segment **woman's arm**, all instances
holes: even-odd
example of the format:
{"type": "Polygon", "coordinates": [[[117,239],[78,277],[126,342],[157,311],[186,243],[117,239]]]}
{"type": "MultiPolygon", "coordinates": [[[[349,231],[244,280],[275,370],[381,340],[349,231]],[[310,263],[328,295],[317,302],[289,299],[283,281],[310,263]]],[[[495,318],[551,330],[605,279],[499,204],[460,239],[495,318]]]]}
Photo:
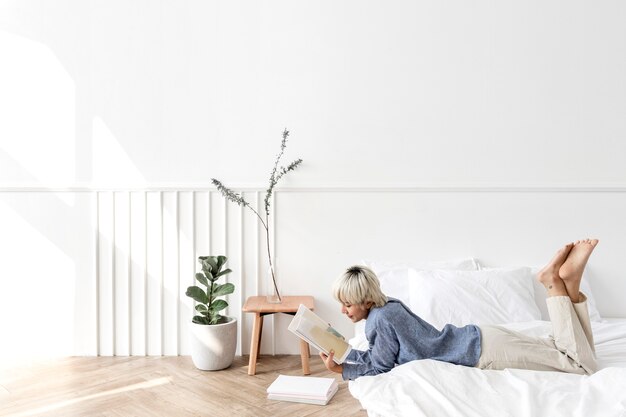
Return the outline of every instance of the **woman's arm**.
{"type": "Polygon", "coordinates": [[[368,334],[368,338],[371,342],[370,347],[367,352],[359,352],[359,363],[345,363],[339,366],[332,360],[332,356],[319,353],[327,369],[333,372],[341,373],[344,380],[353,380],[360,376],[380,374],[392,370],[395,365],[400,348],[398,340],[395,334],[393,323],[386,322],[381,326],[376,326],[368,334]]]}

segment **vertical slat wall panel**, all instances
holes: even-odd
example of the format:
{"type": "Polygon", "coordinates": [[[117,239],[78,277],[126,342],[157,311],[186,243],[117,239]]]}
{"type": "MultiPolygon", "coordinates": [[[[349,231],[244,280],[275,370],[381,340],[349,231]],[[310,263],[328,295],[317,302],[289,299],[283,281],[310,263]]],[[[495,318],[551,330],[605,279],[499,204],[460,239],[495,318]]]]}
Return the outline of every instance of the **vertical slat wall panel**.
{"type": "Polygon", "coordinates": [[[112,264],[113,272],[113,288],[114,300],[113,305],[114,315],[114,349],[115,355],[125,356],[129,354],[129,322],[130,314],[128,310],[130,303],[128,267],[129,249],[129,226],[130,222],[128,208],[128,193],[124,192],[114,192],[113,199],[113,221],[114,227],[113,234],[114,236],[112,249],[114,254],[112,264]]]}
{"type": "MultiPolygon", "coordinates": [[[[264,231],[256,216],[249,209],[228,202],[219,193],[208,190],[174,191],[121,191],[94,191],[94,254],[95,308],[94,354],[106,356],[125,355],[189,355],[188,324],[194,313],[194,301],[185,295],[187,286],[195,285],[195,272],[199,270],[197,257],[203,255],[225,255],[229,257],[228,266],[234,271],[225,278],[236,286],[235,292],[227,297],[229,308],[223,313],[235,317],[239,321],[237,355],[247,354],[249,350],[249,333],[251,317],[242,316],[241,309],[247,297],[264,291],[267,262],[264,231]]],[[[263,351],[275,353],[273,318],[264,335],[263,351]]],[[[264,216],[264,201],[259,191],[241,193],[264,216]]]]}
{"type": "Polygon", "coordinates": [[[179,355],[180,349],[180,340],[181,336],[180,321],[181,300],[180,299],[180,257],[181,251],[180,244],[181,246],[180,237],[180,196],[178,191],[174,193],[175,198],[174,209],[175,213],[174,216],[175,220],[174,227],[174,236],[176,249],[174,262],[176,274],[173,278],[175,282],[175,289],[173,293],[176,313],[175,327],[176,331],[175,338],[176,342],[175,351],[175,355],[179,355]]]}
{"type": "MultiPolygon", "coordinates": [[[[223,202],[226,215],[223,227],[224,231],[224,243],[226,250],[222,254],[228,256],[228,262],[227,267],[233,271],[230,274],[226,275],[224,280],[221,280],[220,283],[230,282],[236,287],[234,293],[227,296],[226,299],[229,305],[222,314],[229,316],[236,317],[240,323],[241,307],[240,296],[242,289],[242,270],[240,266],[241,260],[241,249],[240,245],[241,227],[241,207],[228,201],[220,196],[219,198],[223,202]]],[[[240,348],[240,338],[238,338],[237,345],[237,352],[240,348]]],[[[242,326],[239,323],[238,327],[242,326]]]]}
{"type": "Polygon", "coordinates": [[[133,313],[132,308],[132,300],[133,296],[132,285],[132,278],[131,263],[133,255],[132,246],[132,226],[131,215],[132,217],[131,208],[131,195],[129,191],[126,195],[127,203],[127,216],[128,220],[127,229],[127,239],[128,237],[127,246],[128,250],[126,256],[127,291],[127,335],[128,345],[127,349],[128,355],[132,355],[132,349],[133,345],[132,340],[132,333],[133,329],[132,322],[133,313]]]}
{"type": "Polygon", "coordinates": [[[130,247],[128,260],[129,264],[130,288],[130,303],[129,307],[130,319],[130,349],[131,355],[146,355],[147,327],[147,273],[146,269],[147,257],[147,239],[146,192],[132,192],[129,199],[130,223],[130,247]]]}
{"type": "MultiPolygon", "coordinates": [[[[257,247],[258,275],[259,291],[257,294],[265,293],[268,289],[268,284],[269,280],[267,275],[269,266],[267,254],[266,237],[266,233],[261,223],[257,219],[256,226],[258,233],[257,247]]],[[[260,347],[261,352],[270,352],[275,355],[275,346],[274,342],[275,336],[275,328],[274,323],[276,314],[272,314],[264,319],[263,335],[260,347]]],[[[265,220],[265,213],[264,196],[261,192],[257,192],[256,209],[260,216],[265,220]]]]}
{"type": "Polygon", "coordinates": [[[142,193],[143,199],[144,238],[143,280],[143,295],[144,319],[143,323],[144,331],[144,345],[143,354],[144,356],[148,355],[148,346],[149,342],[148,333],[148,325],[149,321],[148,314],[148,284],[149,282],[148,267],[148,194],[147,191],[142,193]]]}
{"type": "Polygon", "coordinates": [[[212,238],[213,234],[212,232],[213,228],[212,217],[212,193],[208,192],[207,195],[207,227],[206,231],[207,237],[207,254],[212,252],[213,247],[212,244],[212,238]]]}
{"type": "Polygon", "coordinates": [[[94,207],[92,220],[94,237],[93,246],[94,244],[94,268],[93,272],[94,276],[94,290],[93,299],[95,323],[94,324],[94,353],[96,356],[100,356],[100,293],[99,289],[100,283],[100,230],[100,210],[99,206],[100,202],[100,192],[93,192],[93,203],[94,207]]]}
{"type": "Polygon", "coordinates": [[[163,303],[163,355],[177,355],[178,337],[178,292],[179,284],[178,253],[177,192],[168,191],[163,193],[163,303]]]}
{"type": "MultiPolygon", "coordinates": [[[[270,218],[269,231],[271,238],[271,247],[272,265],[274,269],[275,277],[277,281],[277,285],[279,285],[278,278],[280,273],[277,268],[276,257],[276,252],[275,225],[276,215],[275,217],[276,209],[276,202],[278,194],[277,191],[274,191],[272,196],[270,218]]],[[[276,321],[280,319],[279,315],[272,315],[272,336],[271,340],[272,346],[272,355],[276,355],[276,321]]],[[[272,290],[269,288],[265,290],[269,294],[272,290]]],[[[268,277],[268,283],[269,281],[269,276],[268,277]]]]}
{"type": "Polygon", "coordinates": [[[113,205],[113,194],[108,192],[99,194],[98,203],[98,261],[98,295],[99,299],[98,304],[99,311],[98,316],[99,339],[98,354],[106,356],[114,355],[113,343],[114,339],[113,302],[114,298],[112,290],[113,286],[113,270],[111,266],[113,262],[113,228],[114,214],[112,209],[113,205]]]}
{"type": "Polygon", "coordinates": [[[209,246],[210,234],[209,220],[210,214],[210,194],[207,192],[195,192],[194,211],[194,253],[191,254],[189,261],[193,272],[188,278],[188,280],[182,279],[190,285],[197,285],[195,278],[195,273],[200,271],[200,265],[197,260],[199,256],[205,256],[210,254],[209,246]]]}
{"type": "Polygon", "coordinates": [[[162,356],[164,354],[165,326],[165,309],[164,305],[165,295],[165,248],[164,250],[165,241],[164,234],[165,236],[164,205],[164,192],[159,192],[160,218],[160,223],[161,227],[160,232],[160,261],[161,265],[160,270],[159,293],[160,299],[159,301],[160,305],[159,313],[160,315],[159,320],[160,330],[159,328],[160,342],[159,351],[162,356]]]}
{"type": "Polygon", "coordinates": [[[111,192],[111,223],[110,248],[111,257],[110,262],[110,268],[111,274],[110,283],[111,287],[110,292],[111,296],[110,300],[111,306],[111,348],[113,356],[117,355],[117,316],[116,308],[117,304],[116,291],[116,253],[117,255],[116,242],[116,192],[111,192]]]}
{"type": "MultiPolygon", "coordinates": [[[[190,257],[188,265],[190,273],[186,276],[189,277],[189,281],[183,280],[183,282],[187,282],[191,285],[195,285],[195,262],[197,250],[196,245],[196,192],[191,192],[191,208],[192,212],[190,217],[191,223],[191,230],[190,245],[191,243],[190,257]]],[[[195,301],[185,296],[188,300],[190,310],[189,315],[184,318],[187,320],[191,320],[189,319],[195,315],[195,301]]],[[[189,324],[186,325],[187,334],[189,334],[189,324]]],[[[190,349],[188,337],[187,338],[187,349],[190,349]]],[[[183,292],[186,293],[186,287],[183,292]]]]}
{"type": "MultiPolygon", "coordinates": [[[[240,227],[239,240],[239,255],[238,270],[240,274],[239,287],[239,302],[240,306],[243,306],[244,300],[244,295],[246,291],[245,278],[246,271],[244,265],[244,256],[245,258],[244,245],[245,238],[244,231],[244,206],[239,206],[239,223],[240,227]]],[[[244,321],[242,317],[239,321],[238,326],[239,333],[238,335],[236,355],[242,355],[242,345],[244,338],[244,321]]]]}
{"type": "Polygon", "coordinates": [[[148,192],[146,196],[146,259],[147,282],[146,299],[147,323],[146,327],[147,339],[147,343],[146,350],[148,355],[162,355],[162,349],[162,243],[162,222],[161,218],[162,214],[161,192],[148,192]]]}
{"type": "MultiPolygon", "coordinates": [[[[240,296],[243,304],[247,296],[258,294],[258,271],[259,267],[258,258],[258,220],[251,210],[241,206],[241,232],[240,239],[241,265],[240,269],[241,273],[240,296]]],[[[253,318],[251,314],[243,314],[241,318],[239,327],[240,333],[240,346],[242,354],[249,353],[252,326],[253,318]]],[[[253,207],[258,207],[257,198],[257,191],[243,193],[245,198],[253,207]]]]}
{"type": "MultiPolygon", "coordinates": [[[[228,255],[231,253],[228,251],[229,245],[228,234],[229,228],[228,224],[229,218],[228,214],[229,212],[229,208],[228,201],[225,199],[222,200],[223,208],[224,218],[222,226],[223,230],[223,246],[224,250],[220,253],[223,255],[228,255]]],[[[229,308],[226,308],[222,314],[229,315],[229,308]]],[[[228,282],[230,276],[225,276],[223,281],[228,282]]],[[[228,260],[224,267],[225,268],[229,268],[229,262],[228,260]]],[[[225,297],[227,303],[229,300],[229,296],[225,297]]]]}
{"type": "Polygon", "coordinates": [[[194,253],[194,192],[186,192],[179,192],[178,206],[179,230],[179,277],[178,298],[179,304],[178,327],[178,340],[179,354],[185,354],[189,352],[189,344],[188,323],[193,315],[193,300],[185,295],[186,290],[194,278],[194,270],[195,266],[192,264],[194,253]]]}
{"type": "MultiPolygon", "coordinates": [[[[260,285],[261,279],[260,246],[260,235],[261,226],[258,220],[256,218],[254,221],[255,238],[255,242],[256,246],[255,249],[256,275],[256,282],[255,284],[256,294],[260,294],[261,289],[260,285]]],[[[260,205],[260,193],[256,191],[255,196],[255,202],[257,209],[260,205]]]]}

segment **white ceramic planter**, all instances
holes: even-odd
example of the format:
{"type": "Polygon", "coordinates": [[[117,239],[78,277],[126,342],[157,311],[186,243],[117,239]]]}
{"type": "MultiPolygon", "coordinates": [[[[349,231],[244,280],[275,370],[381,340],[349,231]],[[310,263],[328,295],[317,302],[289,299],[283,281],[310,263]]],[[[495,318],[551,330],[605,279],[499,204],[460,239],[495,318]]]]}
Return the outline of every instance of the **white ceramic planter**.
{"type": "Polygon", "coordinates": [[[231,317],[227,317],[227,322],[222,324],[212,325],[206,325],[190,323],[191,354],[193,363],[198,369],[205,370],[218,370],[227,368],[231,365],[235,355],[237,342],[237,322],[235,318],[231,317]]]}

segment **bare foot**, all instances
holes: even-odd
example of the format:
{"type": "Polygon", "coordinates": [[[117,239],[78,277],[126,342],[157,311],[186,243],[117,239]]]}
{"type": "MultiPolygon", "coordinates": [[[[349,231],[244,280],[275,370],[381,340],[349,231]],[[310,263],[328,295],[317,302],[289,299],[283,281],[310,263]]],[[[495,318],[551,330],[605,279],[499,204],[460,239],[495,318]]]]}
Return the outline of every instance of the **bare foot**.
{"type": "Polygon", "coordinates": [[[583,240],[577,241],[570,252],[568,257],[559,270],[559,275],[564,281],[571,280],[580,280],[587,262],[593,250],[598,243],[598,239],[587,239],[583,240]]]}
{"type": "Polygon", "coordinates": [[[578,302],[579,294],[579,288],[583,273],[588,260],[595,247],[598,243],[598,239],[584,239],[576,242],[565,261],[559,270],[559,275],[563,281],[573,302],[578,302]]]}
{"type": "Polygon", "coordinates": [[[543,269],[538,272],[537,277],[538,281],[544,285],[548,292],[548,296],[561,295],[568,295],[563,281],[559,275],[560,269],[568,257],[574,245],[573,243],[569,243],[562,248],[558,250],[553,258],[543,269]]]}

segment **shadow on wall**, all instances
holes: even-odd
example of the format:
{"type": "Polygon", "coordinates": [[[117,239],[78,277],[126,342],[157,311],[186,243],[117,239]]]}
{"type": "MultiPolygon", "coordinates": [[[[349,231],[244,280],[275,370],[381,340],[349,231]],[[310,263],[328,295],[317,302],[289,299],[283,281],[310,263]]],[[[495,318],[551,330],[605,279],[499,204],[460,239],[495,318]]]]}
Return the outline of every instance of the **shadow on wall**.
{"type": "MultiPolygon", "coordinates": [[[[0,217],[3,231],[0,246],[3,256],[0,285],[0,321],[6,343],[0,345],[0,357],[65,355],[74,351],[74,335],[77,277],[86,270],[80,267],[80,244],[65,237],[69,228],[74,226],[85,206],[77,202],[74,194],[58,193],[35,194],[5,191],[1,194],[0,217]]],[[[39,185],[64,184],[73,182],[75,178],[75,127],[76,123],[75,84],[53,53],[45,46],[12,34],[0,31],[0,50],[5,64],[0,69],[0,112],[3,116],[0,126],[0,159],[3,169],[1,181],[12,185],[26,182],[39,185]]]]}
{"type": "MultiPolygon", "coordinates": [[[[72,1],[59,5],[40,0],[28,0],[24,2],[5,2],[0,5],[0,52],[8,65],[0,65],[0,115],[0,185],[10,185],[0,190],[1,225],[6,231],[0,241],[9,260],[0,266],[0,273],[12,280],[0,279],[1,298],[11,301],[1,308],[0,328],[12,328],[9,338],[12,352],[24,352],[29,341],[22,337],[22,331],[44,315],[47,328],[73,329],[73,334],[67,335],[65,330],[52,332],[58,336],[45,343],[31,344],[28,348],[49,355],[51,344],[59,343],[58,353],[94,354],[94,274],[95,266],[94,241],[106,242],[95,228],[94,214],[96,199],[94,193],[53,191],[67,186],[140,187],[149,182],[167,180],[173,173],[154,162],[150,149],[157,149],[172,162],[177,155],[202,154],[216,145],[197,137],[208,137],[207,129],[213,128],[211,105],[206,98],[209,83],[218,77],[206,76],[213,66],[206,43],[207,36],[206,11],[214,8],[210,5],[180,6],[167,1],[160,7],[148,8],[124,2],[108,3],[72,1]],[[181,30],[175,22],[186,23],[185,30],[175,34],[176,42],[167,41],[167,34],[181,30]],[[45,266],[39,266],[36,251],[44,251],[45,266]],[[14,244],[22,236],[29,236],[28,244],[14,244]]],[[[206,172],[206,164],[185,162],[187,168],[179,174],[183,182],[185,173],[197,179],[206,172]]],[[[181,227],[180,240],[193,240],[194,234],[181,227]]],[[[112,244],[116,253],[125,251],[118,237],[112,244]]],[[[169,204],[163,208],[165,216],[176,216],[169,204]]],[[[166,288],[166,299],[179,297],[166,288]]],[[[181,275],[192,281],[193,271],[181,275]]],[[[183,305],[179,315],[187,314],[183,305]]]]}
{"type": "MultiPolygon", "coordinates": [[[[0,163],[5,152],[16,160],[42,183],[92,184],[94,134],[104,124],[109,132],[118,139],[132,165],[152,182],[170,181],[172,172],[155,162],[155,155],[172,163],[187,164],[186,169],[176,173],[182,180],[188,170],[197,178],[206,176],[205,165],[176,159],[214,150],[209,129],[214,127],[207,94],[212,77],[206,76],[214,66],[206,42],[209,30],[206,19],[213,7],[209,5],[182,6],[174,2],[164,2],[159,8],[125,2],[72,1],[54,4],[41,0],[0,3],[0,47],[5,65],[0,66],[0,110],[10,125],[0,127],[0,141],[16,142],[20,138],[21,149],[14,143],[0,145],[0,163]],[[39,150],[38,155],[24,155],[39,150]]],[[[3,175],[0,181],[31,181],[27,174],[18,170],[8,178],[3,175]]],[[[107,159],[110,175],[118,168],[116,159],[107,159]]]]}
{"type": "Polygon", "coordinates": [[[0,226],[2,233],[0,240],[0,253],[4,254],[0,269],[2,277],[0,281],[0,326],[3,334],[0,346],[0,358],[8,358],[67,355],[74,351],[74,324],[75,314],[74,307],[77,273],[76,263],[70,253],[64,251],[47,235],[34,225],[24,220],[21,215],[5,204],[0,204],[0,226]]]}
{"type": "Polygon", "coordinates": [[[95,333],[93,316],[94,256],[91,244],[94,240],[93,196],[85,193],[55,192],[46,189],[74,185],[82,179],[96,184],[117,185],[144,185],[145,181],[101,118],[94,117],[90,131],[81,137],[92,140],[77,141],[78,117],[76,84],[52,51],[46,46],[14,34],[0,31],[0,52],[9,64],[0,66],[0,113],[4,115],[0,128],[0,163],[2,167],[0,182],[10,186],[0,192],[0,224],[3,230],[0,247],[5,255],[0,270],[4,278],[0,282],[0,326],[3,330],[4,339],[12,342],[0,345],[0,357],[35,356],[52,356],[96,353],[88,335],[95,333]],[[91,157],[87,162],[76,157],[87,142],[93,142],[91,157]]]}
{"type": "Polygon", "coordinates": [[[12,172],[3,172],[2,181],[19,182],[35,180],[37,184],[65,184],[75,182],[75,146],[76,106],[75,102],[76,88],[72,79],[51,51],[43,45],[0,31],[0,48],[5,64],[0,67],[0,112],[3,116],[0,126],[0,158],[12,160],[12,172]]]}

